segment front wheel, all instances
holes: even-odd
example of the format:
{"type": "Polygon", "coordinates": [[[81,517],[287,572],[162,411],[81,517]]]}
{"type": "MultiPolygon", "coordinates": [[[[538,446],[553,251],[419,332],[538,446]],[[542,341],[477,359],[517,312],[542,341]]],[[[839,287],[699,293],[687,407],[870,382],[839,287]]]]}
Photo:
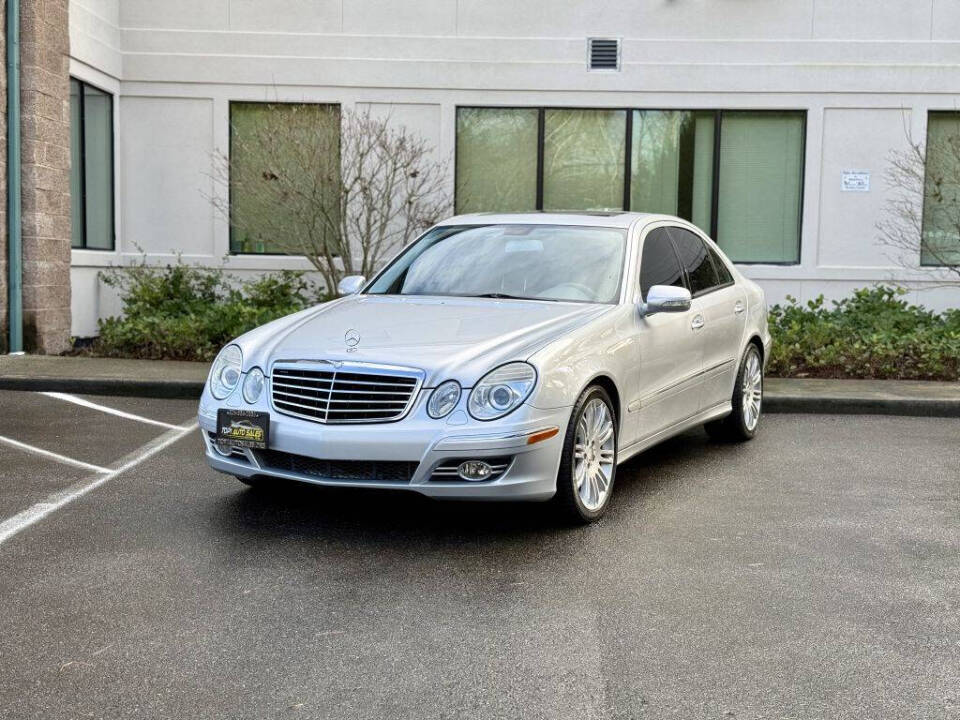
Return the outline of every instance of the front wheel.
{"type": "Polygon", "coordinates": [[[763,363],[757,346],[751,343],[743,357],[735,383],[732,398],[732,413],[724,418],[707,423],[704,428],[713,439],[730,442],[751,440],[756,434],[761,416],[763,388],[763,363]]]}
{"type": "Polygon", "coordinates": [[[555,501],[564,517],[568,520],[576,523],[589,523],[601,517],[606,510],[612,494],[616,470],[617,438],[617,425],[612,403],[606,391],[601,386],[590,386],[580,397],[574,407],[565,437],[557,480],[557,490],[555,501]]]}

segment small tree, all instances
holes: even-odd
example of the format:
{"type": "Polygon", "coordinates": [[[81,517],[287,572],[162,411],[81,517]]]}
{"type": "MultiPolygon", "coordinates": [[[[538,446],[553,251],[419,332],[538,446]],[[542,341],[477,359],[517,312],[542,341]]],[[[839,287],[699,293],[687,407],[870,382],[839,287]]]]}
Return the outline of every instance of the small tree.
{"type": "Polygon", "coordinates": [[[889,191],[884,217],[877,225],[880,244],[894,252],[892,259],[903,267],[916,269],[919,262],[941,286],[960,286],[960,177],[960,121],[954,121],[954,127],[945,134],[939,133],[926,145],[914,139],[910,131],[906,128],[907,149],[892,151],[884,175],[889,191]]]}
{"type": "Polygon", "coordinates": [[[389,119],[326,105],[272,103],[241,105],[235,115],[230,154],[217,153],[214,158],[214,180],[226,191],[212,198],[213,205],[230,221],[233,250],[263,250],[305,256],[321,275],[328,289],[335,289],[341,277],[357,274],[372,276],[389,254],[411,241],[418,233],[441,219],[451,206],[447,185],[447,163],[434,157],[432,145],[403,126],[393,125],[389,119]]]}

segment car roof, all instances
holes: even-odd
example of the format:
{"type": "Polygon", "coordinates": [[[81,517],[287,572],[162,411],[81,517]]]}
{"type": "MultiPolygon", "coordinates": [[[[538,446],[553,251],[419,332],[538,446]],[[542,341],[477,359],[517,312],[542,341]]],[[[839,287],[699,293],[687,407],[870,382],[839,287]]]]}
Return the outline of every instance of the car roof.
{"type": "Polygon", "coordinates": [[[440,226],[482,224],[542,224],[629,228],[637,221],[643,219],[647,221],[658,219],[678,219],[665,215],[619,211],[607,212],[580,212],[538,212],[516,213],[476,213],[453,216],[439,223],[440,226]]]}

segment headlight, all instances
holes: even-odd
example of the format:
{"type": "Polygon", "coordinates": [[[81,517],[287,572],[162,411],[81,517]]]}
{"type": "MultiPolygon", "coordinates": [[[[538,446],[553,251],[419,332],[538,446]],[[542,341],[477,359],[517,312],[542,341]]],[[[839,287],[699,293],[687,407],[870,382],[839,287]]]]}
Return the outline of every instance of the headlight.
{"type": "Polygon", "coordinates": [[[428,403],[427,409],[430,417],[437,419],[445,417],[455,408],[459,401],[461,394],[461,389],[459,384],[454,379],[443,383],[436,388],[433,392],[428,403]]]}
{"type": "Polygon", "coordinates": [[[240,380],[242,364],[242,353],[238,345],[228,345],[218,355],[212,367],[209,379],[210,390],[214,397],[221,400],[226,398],[233,392],[240,380]]]}
{"type": "Polygon", "coordinates": [[[525,401],[533,389],[536,382],[536,370],[526,362],[514,362],[502,366],[485,375],[475,386],[471,392],[468,403],[468,408],[471,415],[478,420],[492,420],[506,415],[514,410],[525,401]]]}
{"type": "Polygon", "coordinates": [[[258,368],[254,368],[246,374],[243,386],[243,396],[247,403],[252,404],[256,403],[260,396],[265,386],[265,378],[263,372],[258,368]]]}

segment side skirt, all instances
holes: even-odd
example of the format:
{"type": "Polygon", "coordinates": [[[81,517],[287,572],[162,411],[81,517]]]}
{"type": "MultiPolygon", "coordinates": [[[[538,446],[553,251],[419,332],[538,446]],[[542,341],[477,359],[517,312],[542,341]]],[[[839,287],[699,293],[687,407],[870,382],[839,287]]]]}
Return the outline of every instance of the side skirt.
{"type": "Polygon", "coordinates": [[[617,456],[617,465],[622,464],[637,454],[692,427],[726,416],[732,411],[732,405],[730,401],[725,401],[719,404],[700,412],[650,436],[644,438],[626,447],[619,449],[617,456]]]}

